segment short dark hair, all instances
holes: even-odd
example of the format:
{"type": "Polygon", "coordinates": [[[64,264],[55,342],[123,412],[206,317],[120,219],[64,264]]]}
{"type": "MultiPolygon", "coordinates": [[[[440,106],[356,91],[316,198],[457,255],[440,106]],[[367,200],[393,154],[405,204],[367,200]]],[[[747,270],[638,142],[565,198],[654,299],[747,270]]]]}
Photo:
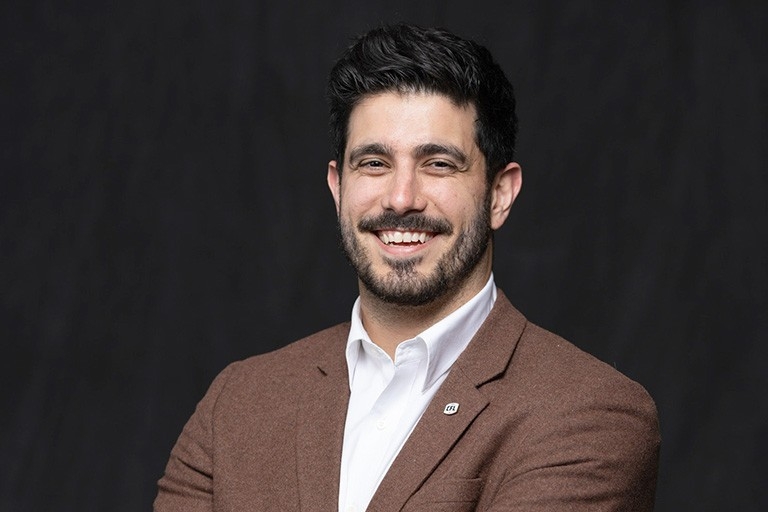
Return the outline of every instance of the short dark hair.
{"type": "Polygon", "coordinates": [[[459,106],[473,104],[477,112],[476,143],[486,159],[488,179],[492,180],[496,172],[513,160],[517,125],[513,87],[489,51],[473,41],[461,38],[446,30],[399,24],[374,29],[356,39],[335,64],[330,73],[327,90],[330,112],[330,128],[333,147],[341,171],[347,140],[348,121],[352,110],[365,96],[389,91],[438,93],[448,97],[459,106]]]}

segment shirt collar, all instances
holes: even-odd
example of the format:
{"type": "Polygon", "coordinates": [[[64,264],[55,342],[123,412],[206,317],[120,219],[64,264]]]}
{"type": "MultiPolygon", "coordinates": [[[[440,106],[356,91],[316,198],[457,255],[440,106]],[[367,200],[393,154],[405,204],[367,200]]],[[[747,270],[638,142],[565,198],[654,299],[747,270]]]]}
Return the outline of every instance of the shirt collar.
{"type": "MultiPolygon", "coordinates": [[[[469,343],[490,312],[497,297],[497,293],[492,273],[488,281],[481,291],[451,314],[417,335],[414,339],[420,339],[426,344],[427,366],[423,389],[428,388],[450,368],[469,343]]],[[[353,382],[354,373],[363,343],[374,345],[362,324],[360,312],[360,298],[358,297],[352,309],[351,324],[346,349],[346,356],[349,375],[349,383],[353,382]]]]}

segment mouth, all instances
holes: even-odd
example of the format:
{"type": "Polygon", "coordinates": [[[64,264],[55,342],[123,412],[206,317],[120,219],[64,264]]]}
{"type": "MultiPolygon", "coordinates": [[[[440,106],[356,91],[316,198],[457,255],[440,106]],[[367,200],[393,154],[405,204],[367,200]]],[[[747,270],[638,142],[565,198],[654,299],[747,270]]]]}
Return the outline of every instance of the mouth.
{"type": "Polygon", "coordinates": [[[383,244],[390,246],[410,246],[423,244],[429,241],[435,234],[431,232],[417,231],[381,230],[383,231],[377,231],[376,234],[383,244]]]}
{"type": "Polygon", "coordinates": [[[431,217],[421,214],[399,215],[391,211],[386,211],[376,217],[366,217],[360,220],[357,227],[360,232],[366,232],[378,238],[383,245],[398,254],[411,254],[432,241],[440,235],[450,235],[453,231],[451,224],[445,219],[431,217]]]}

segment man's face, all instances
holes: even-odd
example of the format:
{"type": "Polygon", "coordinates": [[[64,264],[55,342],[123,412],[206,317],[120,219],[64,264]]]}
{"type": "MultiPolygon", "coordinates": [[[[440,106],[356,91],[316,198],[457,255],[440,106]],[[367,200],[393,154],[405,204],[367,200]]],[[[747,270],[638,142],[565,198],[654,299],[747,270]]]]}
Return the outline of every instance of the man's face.
{"type": "Polygon", "coordinates": [[[421,305],[435,300],[449,290],[456,291],[470,282],[484,284],[490,273],[491,254],[489,244],[491,232],[502,224],[508,210],[508,204],[501,216],[495,207],[499,177],[489,186],[486,179],[485,160],[475,141],[475,110],[473,106],[458,107],[447,97],[437,94],[388,92],[367,97],[355,106],[349,118],[347,143],[341,175],[336,161],[329,164],[328,182],[336,202],[343,246],[364,287],[381,300],[400,305],[421,305]]]}

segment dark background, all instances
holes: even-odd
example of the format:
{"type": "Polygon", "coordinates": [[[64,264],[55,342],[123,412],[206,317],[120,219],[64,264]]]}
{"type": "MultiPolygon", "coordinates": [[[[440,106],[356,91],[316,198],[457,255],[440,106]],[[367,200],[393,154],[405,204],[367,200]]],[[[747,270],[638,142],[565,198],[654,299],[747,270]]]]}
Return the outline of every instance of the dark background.
{"type": "Polygon", "coordinates": [[[644,384],[658,402],[663,440],[657,511],[768,511],[768,359],[767,184],[766,3],[737,2],[400,1],[228,2],[103,1],[4,3],[1,9],[0,182],[0,511],[148,511],[172,443],[215,374],[231,361],[278,347],[349,316],[357,285],[337,247],[333,204],[325,185],[328,145],[323,85],[329,67],[353,35],[381,22],[402,21],[444,26],[489,46],[516,86],[521,123],[518,158],[524,168],[524,188],[504,229],[497,234],[496,282],[530,319],[562,335],[644,384]]]}

